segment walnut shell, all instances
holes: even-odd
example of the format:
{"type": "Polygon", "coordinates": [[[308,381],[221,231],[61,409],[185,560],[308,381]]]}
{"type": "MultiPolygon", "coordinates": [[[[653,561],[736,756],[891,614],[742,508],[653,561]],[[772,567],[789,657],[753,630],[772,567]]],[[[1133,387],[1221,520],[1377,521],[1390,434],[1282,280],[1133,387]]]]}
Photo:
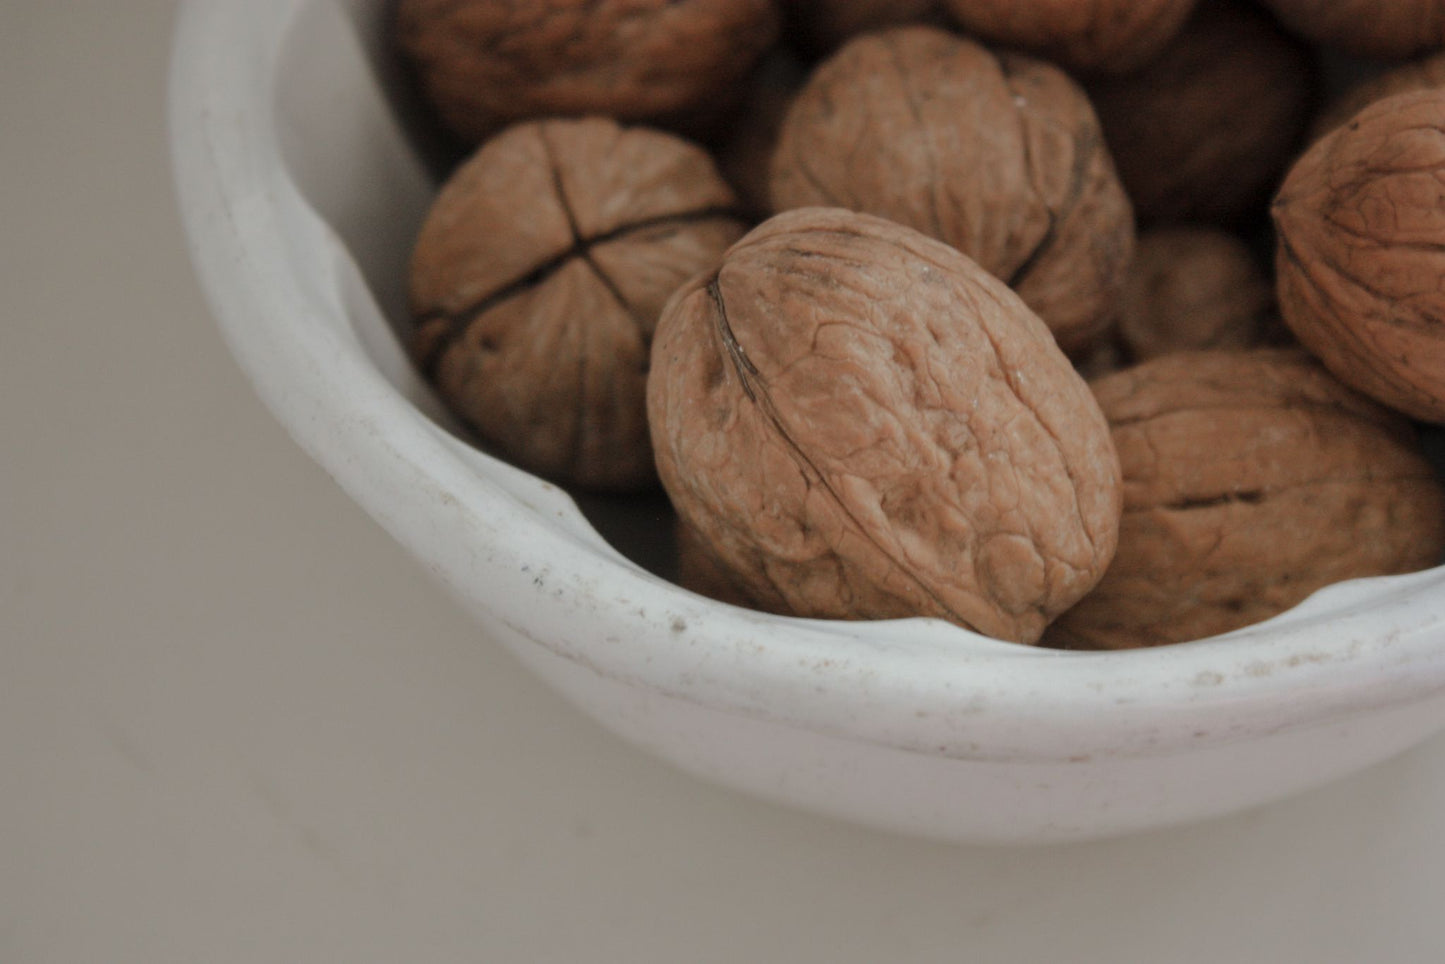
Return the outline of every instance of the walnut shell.
{"type": "Polygon", "coordinates": [[[1100,379],[1091,385],[1110,423],[1124,474],[1124,506],[1117,555],[1099,586],[1051,627],[1046,642],[1076,648],[1131,648],[1191,640],[1229,631],[1279,614],[1327,584],[1358,577],[1415,571],[1436,564],[1445,550],[1445,498],[1429,464],[1420,456],[1410,423],[1343,386],[1302,351],[1259,348],[1248,352],[1197,352],[1168,355],[1100,379]]]}
{"type": "Polygon", "coordinates": [[[1282,317],[1301,342],[1344,382],[1390,406],[1422,420],[1445,423],[1445,288],[1439,280],[1445,275],[1445,89],[1401,93],[1373,103],[1308,150],[1292,168],[1272,207],[1277,235],[1277,284],[1282,317]]]}
{"type": "Polygon", "coordinates": [[[772,166],[772,198],[775,210],[814,205],[841,206],[885,217],[947,242],[1011,285],[1069,351],[1088,343],[1107,322],[1133,250],[1133,217],[1086,97],[1068,75],[1041,61],[1015,54],[996,55],[977,43],[933,28],[904,27],[856,38],[820,66],[796,96],[784,122],[772,166]]]}
{"type": "Polygon", "coordinates": [[[654,344],[648,406],[660,477],[680,515],[764,608],[806,616],[840,618],[940,617],[1000,639],[1034,643],[1048,621],[1091,587],[1112,555],[1119,509],[1118,466],[1097,404],[1043,325],[1010,290],[954,249],[899,224],[842,209],[800,209],[773,217],[732,246],[718,271],[689,281],[665,308],[654,344]]]}
{"type": "Polygon", "coordinates": [[[1197,0],[943,0],[944,8],[965,31],[993,42],[1034,51],[1067,67],[1084,71],[1119,72],[1132,70],[1155,58],[1182,26],[1197,0]]]}
{"type": "Polygon", "coordinates": [[[1135,362],[1177,351],[1252,347],[1266,342],[1275,304],[1273,283],[1258,266],[1247,245],[1232,234],[1204,227],[1157,228],[1140,236],[1131,273],[1120,300],[1117,324],[1120,340],[1135,362]]]}
{"type": "Polygon", "coordinates": [[[1362,56],[1381,58],[1401,58],[1445,46],[1445,0],[1288,0],[1263,0],[1283,24],[1302,37],[1362,56]]]}
{"type": "Polygon", "coordinates": [[[715,266],[722,253],[746,228],[733,212],[735,198],[702,150],[671,135],[594,118],[523,123],[490,140],[452,175],[434,202],[416,241],[411,266],[412,352],[450,409],[498,452],[529,471],[592,488],[630,489],[656,482],[645,417],[645,386],[651,336],[664,301],[689,276],[715,266]]]}
{"type": "Polygon", "coordinates": [[[1406,63],[1367,79],[1350,88],[1323,111],[1312,124],[1309,140],[1314,141],[1349,121],[1355,114],[1373,102],[1394,94],[1417,90],[1445,87],[1445,51],[1437,54],[1406,63]]]}
{"type": "Polygon", "coordinates": [[[778,35],[779,15],[773,0],[546,0],[401,0],[395,17],[401,49],[418,72],[423,89],[448,127],[468,142],[479,142],[511,122],[552,115],[605,114],[620,119],[700,130],[694,114],[710,110],[731,91],[778,35]]]}
{"type": "Polygon", "coordinates": [[[1260,11],[1240,3],[1215,0],[1203,4],[1157,59],[1129,75],[1094,80],[1087,86],[1122,181],[1141,223],[1196,221],[1225,225],[1263,207],[1302,139],[1316,93],[1317,79],[1312,54],[1260,11]]]}

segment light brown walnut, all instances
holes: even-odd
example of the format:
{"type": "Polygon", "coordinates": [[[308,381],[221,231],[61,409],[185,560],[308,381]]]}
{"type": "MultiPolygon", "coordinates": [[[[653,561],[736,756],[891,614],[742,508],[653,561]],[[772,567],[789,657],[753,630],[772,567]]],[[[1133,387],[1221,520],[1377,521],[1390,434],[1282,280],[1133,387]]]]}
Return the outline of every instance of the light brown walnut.
{"type": "Polygon", "coordinates": [[[846,207],[898,221],[952,245],[1011,286],[1046,323],[1067,351],[1084,347],[1107,323],[1133,251],[1133,216],[1090,105],[1078,85],[1057,68],[1031,57],[994,53],[978,43],[929,27],[903,27],[856,38],[818,67],[792,103],[782,127],[772,165],[772,201],[775,210],[814,205],[846,207]]]}
{"type": "Polygon", "coordinates": [[[1445,0],[1272,0],[1262,0],[1287,27],[1304,38],[1361,56],[1380,58],[1403,58],[1445,46],[1445,0]]]}
{"type": "Polygon", "coordinates": [[[698,133],[707,126],[698,115],[709,115],[724,101],[779,34],[779,14],[773,0],[400,0],[395,19],[401,50],[416,68],[423,90],[448,127],[463,139],[476,144],[514,121],[550,116],[604,114],[625,121],[650,123],[698,133]]]}
{"type": "Polygon", "coordinates": [[[745,232],[732,194],[703,150],[671,135],[594,118],[523,123],[490,140],[444,184],[419,234],[411,264],[412,353],[449,408],[484,441],[519,466],[556,480],[599,489],[632,489],[656,483],[645,417],[645,391],[651,336],[664,301],[687,277],[715,266],[725,249],[745,232]]]}
{"type": "Polygon", "coordinates": [[[1087,86],[1120,175],[1142,225],[1193,221],[1228,225],[1262,209],[1301,142],[1316,95],[1317,79],[1312,53],[1256,8],[1234,0],[1212,0],[1201,5],[1161,55],[1134,73],[1092,80],[1087,86]]]}
{"type": "Polygon", "coordinates": [[[1342,381],[1417,419],[1445,423],[1445,252],[1445,89],[1401,93],[1375,102],[1312,147],[1294,164],[1272,207],[1277,236],[1276,270],[1281,313],[1296,337],[1342,381]]]}
{"type": "Polygon", "coordinates": [[[1245,243],[1230,233],[1203,227],[1156,228],[1141,235],[1130,275],[1121,298],[1117,323],[1120,340],[1133,361],[1144,361],[1173,351],[1254,347],[1266,343],[1271,333],[1275,301],[1273,283],[1263,273],[1245,243]]]}
{"type": "Polygon", "coordinates": [[[1340,384],[1302,350],[1258,349],[1246,352],[1189,352],[1162,357],[1099,379],[1091,385],[1112,429],[1124,476],[1124,506],[1117,554],[1099,586],[1050,628],[1046,643],[1074,648],[1121,649],[1187,641],[1234,630],[1281,613],[1325,585],[1352,578],[1408,572],[1436,565],[1445,551],[1445,498],[1429,464],[1420,455],[1410,423],[1340,384]]]}
{"type": "Polygon", "coordinates": [[[1197,0],[942,0],[945,9],[964,30],[994,43],[1031,50],[1071,69],[1114,73],[1135,69],[1155,57],[1179,30],[1197,0]]]}
{"type": "Polygon", "coordinates": [[[838,209],[798,209],[767,220],[731,248],[719,269],[680,288],[663,313],[654,343],[648,409],[660,476],[676,508],[751,598],[767,610],[823,618],[939,617],[997,638],[1032,644],[1050,620],[1091,588],[1112,556],[1119,509],[1118,465],[1100,409],[1045,327],[1010,290],[953,248],[881,218],[838,209]]]}

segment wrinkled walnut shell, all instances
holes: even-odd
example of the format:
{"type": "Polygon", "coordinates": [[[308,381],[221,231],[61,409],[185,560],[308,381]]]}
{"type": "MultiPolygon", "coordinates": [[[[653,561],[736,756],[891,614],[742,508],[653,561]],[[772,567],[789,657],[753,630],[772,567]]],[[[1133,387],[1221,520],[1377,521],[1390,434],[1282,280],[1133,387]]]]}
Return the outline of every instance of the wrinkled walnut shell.
{"type": "Polygon", "coordinates": [[[1436,564],[1445,550],[1445,498],[1429,464],[1420,455],[1409,423],[1340,384],[1302,351],[1261,348],[1250,352],[1208,352],[1173,354],[1102,378],[1091,385],[1111,424],[1124,475],[1124,506],[1117,555],[1099,586],[1051,627],[1046,642],[1075,648],[1122,649],[1185,641],[1222,633],[1277,615],[1325,585],[1351,578],[1416,571],[1436,564]]]}
{"type": "Polygon", "coordinates": [[[1000,639],[1034,643],[1048,621],[1092,587],[1112,554],[1119,509],[1118,467],[1099,408],[1044,326],[1012,292],[956,250],[891,221],[838,209],[802,209],[775,216],[731,248],[718,272],[691,281],[674,296],[658,325],[647,404],[660,476],[676,508],[752,598],[768,610],[825,618],[941,617],[1000,639]]]}
{"type": "Polygon", "coordinates": [[[468,142],[479,142],[513,121],[559,115],[605,114],[619,119],[699,131],[695,114],[708,112],[727,96],[779,34],[779,14],[771,0],[401,0],[396,19],[401,49],[417,69],[425,93],[449,128],[468,142]]]}
{"type": "Polygon", "coordinates": [[[1445,46],[1445,0],[1288,0],[1263,0],[1285,26],[1302,37],[1362,56],[1381,58],[1401,58],[1445,46]]]}
{"type": "Polygon", "coordinates": [[[654,483],[655,477],[645,419],[645,386],[651,336],[664,301],[688,276],[715,266],[723,251],[746,230],[734,213],[735,199],[704,151],[668,134],[595,119],[518,124],[482,147],[442,188],[418,236],[411,263],[412,353],[451,410],[498,452],[529,471],[591,488],[630,489],[654,483]]]}
{"type": "Polygon", "coordinates": [[[996,43],[1031,50],[1072,69],[1113,73],[1135,69],[1157,56],[1186,20],[1197,0],[942,0],[945,9],[966,32],[996,43]]]}
{"type": "Polygon", "coordinates": [[[1133,265],[1120,301],[1117,328],[1122,345],[1136,362],[1177,351],[1245,348],[1265,343],[1274,309],[1274,288],[1256,263],[1247,246],[1233,235],[1203,227],[1157,228],[1140,236],[1133,265]]]}
{"type": "Polygon", "coordinates": [[[1343,381],[1390,406],[1422,420],[1445,423],[1445,227],[1445,89],[1402,93],[1371,104],[1345,125],[1316,143],[1292,168],[1272,207],[1276,229],[1278,290],[1282,317],[1301,342],[1343,381]]]}
{"type": "Polygon", "coordinates": [[[970,40],[928,27],[904,27],[856,38],[818,68],[793,101],[783,125],[771,170],[774,209],[821,205],[845,207],[881,216],[924,232],[959,249],[1016,290],[1070,352],[1088,343],[1107,322],[1133,250],[1133,213],[1115,174],[1095,117],[1081,89],[1061,71],[1045,62],[1014,54],[997,55],[970,40]]]}
{"type": "Polygon", "coordinates": [[[1227,225],[1263,207],[1301,141],[1315,97],[1316,77],[1311,53],[1257,9],[1231,0],[1213,0],[1202,5],[1158,58],[1130,75],[1092,80],[1088,88],[1121,179],[1142,224],[1194,221],[1227,225]]]}

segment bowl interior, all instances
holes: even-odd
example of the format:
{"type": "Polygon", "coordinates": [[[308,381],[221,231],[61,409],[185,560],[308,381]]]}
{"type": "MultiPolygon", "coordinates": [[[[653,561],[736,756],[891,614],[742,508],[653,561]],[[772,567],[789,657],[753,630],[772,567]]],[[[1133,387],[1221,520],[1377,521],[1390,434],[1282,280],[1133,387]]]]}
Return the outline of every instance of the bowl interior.
{"type": "MultiPolygon", "coordinates": [[[[432,124],[388,39],[387,0],[294,0],[275,68],[273,118],[282,161],[299,194],[329,228],[362,284],[340,285],[347,321],[377,372],[419,412],[467,446],[471,444],[409,362],[403,347],[408,327],[406,277],[410,247],[442,176],[464,153],[432,124]]],[[[1244,649],[1278,637],[1283,626],[1306,632],[1374,608],[1383,610],[1436,589],[1440,571],[1429,574],[1358,581],[1326,590],[1275,620],[1215,639],[1166,648],[1181,651],[1217,646],[1221,665],[1248,666],[1269,654],[1244,649]]],[[[653,574],[669,579],[675,570],[670,507],[661,492],[648,497],[610,497],[571,492],[571,500],[591,527],[611,546],[653,574]]],[[[901,620],[838,631],[852,639],[910,638],[923,648],[941,643],[965,651],[1017,659],[1025,648],[1002,644],[929,620],[901,620]]],[[[1196,673],[1209,660],[1185,660],[1158,650],[1124,655],[1140,679],[1161,672],[1196,673]]],[[[480,471],[505,477],[508,485],[555,505],[553,487],[481,455],[480,471]]],[[[1059,656],[1105,677],[1122,654],[1049,654],[1059,656]]],[[[1430,447],[1438,462],[1444,449],[1436,435],[1430,447]]]]}

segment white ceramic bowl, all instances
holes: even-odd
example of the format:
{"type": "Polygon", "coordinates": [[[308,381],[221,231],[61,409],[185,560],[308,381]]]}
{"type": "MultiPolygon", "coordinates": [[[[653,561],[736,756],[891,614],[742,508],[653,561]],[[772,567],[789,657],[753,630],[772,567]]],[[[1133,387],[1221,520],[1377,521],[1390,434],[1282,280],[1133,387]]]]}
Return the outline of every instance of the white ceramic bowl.
{"type": "MultiPolygon", "coordinates": [[[[349,494],[447,586],[494,638],[610,730],[707,779],[772,799],[882,827],[956,840],[1034,842],[1112,835],[1223,814],[1325,782],[1400,751],[1445,726],[1445,570],[1341,584],[1266,624],[1205,641],[1133,653],[1064,653],[1000,643],[934,620],[840,623],[772,617],[714,603],[669,584],[608,546],[564,492],[470,448],[454,434],[403,356],[389,319],[401,319],[407,248],[434,188],[406,133],[385,41],[385,0],[190,0],[182,5],[171,79],[172,138],[179,196],[198,272],[233,352],[276,417],[349,494]]],[[[640,545],[660,524],[644,516],[616,531],[640,545]]]]}

